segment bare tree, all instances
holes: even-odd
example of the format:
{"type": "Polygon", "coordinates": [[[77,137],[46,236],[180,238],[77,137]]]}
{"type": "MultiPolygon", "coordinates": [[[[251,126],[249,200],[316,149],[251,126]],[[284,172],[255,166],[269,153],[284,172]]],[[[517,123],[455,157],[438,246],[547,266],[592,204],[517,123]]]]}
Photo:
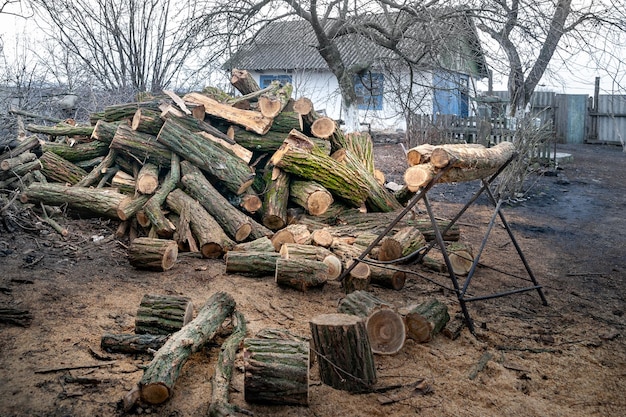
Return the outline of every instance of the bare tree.
{"type": "MultiPolygon", "coordinates": [[[[507,73],[510,98],[510,112],[512,116],[522,113],[535,89],[546,72],[554,55],[569,49],[568,54],[580,53],[586,50],[603,53],[611,53],[607,48],[598,52],[598,46],[589,44],[589,36],[603,36],[607,40],[611,31],[624,31],[626,24],[620,11],[624,6],[608,0],[595,0],[580,2],[569,0],[477,0],[468,4],[478,28],[492,38],[506,59],[498,60],[501,55],[497,49],[491,49],[493,63],[505,62],[507,66],[499,68],[507,73]]],[[[615,48],[622,48],[617,43],[615,48]]]]}
{"type": "Polygon", "coordinates": [[[211,64],[210,45],[205,35],[207,28],[196,24],[196,17],[204,14],[203,6],[197,1],[179,2],[168,0],[68,0],[61,2],[54,0],[30,0],[40,18],[39,22],[47,22],[48,26],[40,23],[46,33],[80,62],[103,88],[111,90],[125,90],[158,92],[176,82],[181,83],[180,77],[188,70],[201,71],[211,64]]]}

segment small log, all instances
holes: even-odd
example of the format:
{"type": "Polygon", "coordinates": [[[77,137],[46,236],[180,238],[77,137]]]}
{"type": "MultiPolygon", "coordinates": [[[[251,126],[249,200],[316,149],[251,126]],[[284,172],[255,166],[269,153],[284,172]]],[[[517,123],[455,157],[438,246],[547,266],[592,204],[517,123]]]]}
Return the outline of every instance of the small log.
{"type": "Polygon", "coordinates": [[[161,113],[158,111],[150,110],[152,109],[138,108],[134,115],[131,123],[131,127],[133,130],[145,133],[156,136],[160,130],[164,122],[164,120],[160,118],[161,113]]]}
{"type": "Polygon", "coordinates": [[[317,138],[326,139],[330,138],[338,127],[336,122],[330,117],[323,116],[316,119],[312,124],[310,128],[311,130],[311,134],[317,138]]]}
{"type": "Polygon", "coordinates": [[[114,137],[118,127],[122,124],[128,125],[128,122],[107,122],[103,120],[98,120],[94,127],[93,134],[92,132],[91,139],[92,139],[109,144],[111,143],[114,137]]]}
{"type": "Polygon", "coordinates": [[[376,384],[376,368],[369,338],[364,321],[358,316],[343,314],[324,314],[313,317],[309,323],[312,335],[313,348],[317,355],[320,378],[322,382],[334,388],[356,393],[371,392],[376,384]]]}
{"type": "Polygon", "coordinates": [[[506,161],[512,157],[515,152],[515,147],[513,143],[504,141],[493,147],[487,148],[481,145],[475,144],[440,145],[435,147],[432,151],[430,161],[435,168],[443,168],[449,165],[456,167],[465,168],[469,170],[496,169],[503,165],[506,161]]]}
{"type": "Polygon", "coordinates": [[[225,104],[222,104],[217,101],[199,93],[192,92],[187,94],[183,98],[184,100],[192,103],[204,105],[206,114],[216,117],[241,126],[258,134],[264,135],[270,129],[273,119],[265,117],[258,112],[238,109],[225,104]]]}
{"type": "Polygon", "coordinates": [[[262,218],[263,224],[271,230],[277,230],[283,228],[287,223],[287,206],[289,198],[289,188],[290,178],[289,174],[278,168],[268,171],[266,185],[266,191],[264,195],[263,208],[263,214],[262,218]]]}
{"type": "Polygon", "coordinates": [[[350,272],[345,278],[342,283],[345,293],[349,294],[355,291],[362,291],[366,290],[370,282],[370,277],[371,273],[369,265],[359,262],[350,272]]]}
{"type": "Polygon", "coordinates": [[[331,251],[323,247],[294,243],[284,243],[280,249],[280,254],[283,259],[295,259],[299,258],[322,261],[328,256],[333,254],[331,251]]]}
{"type": "Polygon", "coordinates": [[[309,397],[309,375],[310,349],[308,343],[300,340],[277,338],[270,339],[258,338],[246,338],[244,342],[244,397],[246,402],[257,403],[293,405],[308,405],[309,397]]]}
{"type": "Polygon", "coordinates": [[[139,108],[146,108],[155,111],[159,110],[160,101],[156,100],[150,100],[148,101],[143,101],[139,102],[118,104],[105,107],[103,116],[103,120],[107,122],[124,121],[128,120],[129,122],[134,116],[134,115],[139,108]]]}
{"type": "Polygon", "coordinates": [[[157,235],[162,237],[171,238],[175,231],[175,227],[171,221],[167,219],[161,208],[166,199],[168,194],[176,188],[180,179],[180,160],[178,155],[173,152],[170,164],[170,170],[163,181],[160,186],[145,204],[143,208],[144,212],[149,219],[157,235]]]}
{"type": "Polygon", "coordinates": [[[142,334],[167,335],[176,332],[193,319],[193,304],[190,298],[181,296],[149,294],[145,294],[142,299],[135,318],[135,334],[142,334]]]}
{"type": "Polygon", "coordinates": [[[426,245],[426,240],[424,236],[420,230],[412,226],[408,226],[400,229],[394,233],[392,239],[396,241],[399,245],[401,249],[401,257],[407,256],[411,254],[420,249],[426,245]]]}
{"type": "Polygon", "coordinates": [[[235,300],[225,292],[219,292],[211,296],[199,312],[197,317],[180,330],[172,335],[165,344],[156,353],[153,359],[146,368],[143,376],[138,384],[141,400],[150,404],[161,404],[171,397],[175,383],[185,363],[191,354],[197,351],[215,336],[225,319],[233,314],[235,306],[235,300]]]}
{"type": "Polygon", "coordinates": [[[403,347],[406,337],[406,331],[404,322],[402,316],[392,309],[390,305],[366,291],[354,291],[341,300],[338,307],[339,313],[356,315],[364,319],[372,350],[374,353],[383,354],[395,354],[403,347]]]}
{"type": "Polygon", "coordinates": [[[370,283],[381,287],[386,288],[392,289],[398,291],[404,287],[406,279],[406,272],[370,265],[370,283]]]}
{"type": "Polygon", "coordinates": [[[92,169],[88,174],[74,185],[77,186],[87,187],[91,185],[97,181],[101,177],[102,173],[112,166],[115,161],[117,157],[117,153],[114,149],[110,149],[108,153],[97,166],[92,169]]]}
{"type": "Polygon", "coordinates": [[[211,381],[211,402],[208,413],[209,417],[225,417],[234,415],[241,410],[236,406],[229,403],[229,398],[230,384],[232,377],[237,351],[247,332],[247,328],[244,316],[236,310],[234,314],[235,322],[235,326],[232,333],[224,342],[221,347],[216,366],[214,375],[211,381]]]}
{"type": "Polygon", "coordinates": [[[74,126],[69,124],[61,123],[59,125],[53,126],[38,125],[30,124],[26,126],[27,130],[33,133],[39,133],[46,134],[53,137],[62,136],[85,136],[89,137],[92,133],[94,128],[93,126],[74,126]]]}
{"type": "Polygon", "coordinates": [[[163,90],[163,93],[172,99],[172,100],[184,114],[189,115],[191,115],[192,112],[188,108],[183,100],[174,92],[170,90],[163,90]]]}
{"type": "Polygon", "coordinates": [[[468,244],[460,242],[454,242],[447,245],[447,250],[454,275],[464,276],[468,274],[472,266],[474,259],[472,247],[468,244]]]}
{"type": "Polygon", "coordinates": [[[428,144],[422,144],[408,150],[406,154],[407,160],[409,166],[413,166],[429,162],[432,152],[436,145],[428,144]]]}
{"type": "Polygon", "coordinates": [[[327,189],[317,182],[311,181],[293,180],[290,185],[290,197],[291,201],[305,209],[307,213],[313,216],[317,216],[325,213],[334,201],[332,195],[327,189]]]}
{"type": "Polygon", "coordinates": [[[197,200],[218,223],[229,236],[237,242],[245,241],[252,234],[253,238],[271,234],[270,230],[259,224],[234,207],[228,200],[221,195],[199,169],[187,161],[181,163],[183,174],[181,181],[189,195],[197,200]]]}
{"type": "Polygon", "coordinates": [[[155,165],[148,162],[144,164],[139,171],[135,184],[137,191],[143,194],[153,194],[159,186],[159,168],[155,165]]]}
{"type": "Polygon", "coordinates": [[[165,335],[161,334],[157,335],[147,334],[116,334],[106,333],[101,338],[101,345],[102,350],[111,353],[142,354],[154,352],[161,348],[165,343],[169,337],[169,334],[165,335]]]}
{"type": "Polygon", "coordinates": [[[109,151],[109,143],[93,140],[89,142],[70,144],[65,143],[49,142],[45,141],[41,143],[41,149],[43,153],[49,151],[54,153],[66,160],[76,164],[78,162],[106,155],[109,151]]]}
{"type": "Polygon", "coordinates": [[[107,179],[112,176],[110,180],[111,187],[116,188],[121,192],[125,194],[130,194],[134,195],[136,188],[136,182],[134,176],[125,172],[115,167],[106,170],[103,177],[98,185],[98,188],[102,188],[107,179]]]}
{"type": "Polygon", "coordinates": [[[11,170],[20,165],[29,162],[36,160],[37,156],[33,153],[29,151],[27,151],[16,156],[12,158],[3,159],[0,163],[0,168],[4,171],[11,170]]]}
{"type": "Polygon", "coordinates": [[[289,101],[291,97],[293,86],[289,83],[282,85],[277,80],[271,83],[276,86],[271,90],[262,94],[258,100],[258,108],[263,116],[272,119],[282,112],[289,101]]]}
{"type": "Polygon", "coordinates": [[[43,153],[38,162],[41,164],[41,170],[48,180],[64,183],[75,184],[87,175],[87,172],[54,153],[48,151],[43,153]]]}
{"type": "Polygon", "coordinates": [[[281,147],[285,139],[285,132],[275,131],[271,130],[265,134],[261,135],[247,131],[242,128],[231,126],[229,129],[236,143],[251,151],[255,152],[264,153],[264,152],[273,153],[281,147]]]}
{"type": "Polygon", "coordinates": [[[385,237],[380,243],[380,248],[378,252],[378,261],[390,261],[398,259],[402,256],[403,249],[399,241],[389,237],[385,237]]]}
{"type": "Polygon", "coordinates": [[[456,340],[460,335],[462,331],[466,324],[465,320],[462,314],[457,314],[452,318],[442,330],[442,334],[448,338],[452,340],[456,340]]]}
{"type": "Polygon", "coordinates": [[[324,263],[320,261],[304,259],[300,258],[296,259],[283,259],[279,257],[276,262],[275,281],[279,286],[287,286],[301,291],[305,291],[312,287],[319,287],[324,285],[328,278],[328,266],[324,263]]]}
{"type": "Polygon", "coordinates": [[[204,208],[200,203],[181,190],[177,189],[168,194],[166,201],[168,206],[173,209],[176,213],[180,214],[187,206],[189,210],[189,218],[192,232],[199,242],[201,253],[204,258],[219,258],[227,251],[234,246],[234,242],[228,237],[219,224],[204,208]]]}
{"type": "Polygon", "coordinates": [[[311,232],[311,236],[312,244],[318,246],[322,247],[327,248],[331,247],[334,238],[331,233],[326,230],[322,229],[318,229],[311,232]]]}
{"type": "Polygon", "coordinates": [[[253,152],[242,146],[236,143],[230,143],[230,142],[206,132],[198,132],[199,135],[208,140],[213,142],[222,147],[228,150],[233,154],[243,160],[246,164],[250,164],[253,156],[253,152]]]}
{"type": "Polygon", "coordinates": [[[136,268],[141,269],[160,271],[166,271],[172,268],[177,260],[178,252],[178,246],[175,241],[162,239],[145,238],[141,237],[133,240],[129,246],[128,257],[130,264],[136,268]]]}
{"type": "Polygon", "coordinates": [[[281,248],[284,243],[292,243],[305,244],[307,245],[311,243],[311,234],[306,226],[301,224],[291,224],[286,227],[276,232],[271,238],[271,240],[275,247],[276,251],[280,251],[281,248]]]}
{"type": "Polygon", "coordinates": [[[7,150],[6,152],[0,153],[0,161],[3,161],[7,159],[16,157],[22,153],[27,152],[36,148],[40,146],[40,142],[37,136],[33,135],[26,138],[19,142],[17,146],[12,149],[7,150]]]}
{"type": "Polygon", "coordinates": [[[406,326],[407,336],[419,343],[423,343],[428,342],[444,328],[450,319],[447,306],[435,299],[431,299],[414,307],[410,307],[404,316],[406,326]]]}
{"type": "Polygon", "coordinates": [[[249,242],[239,243],[234,246],[232,250],[235,251],[245,251],[256,252],[254,251],[263,252],[271,252],[276,250],[271,240],[267,236],[263,236],[249,242]]]}
{"type": "Polygon", "coordinates": [[[332,254],[325,257],[322,261],[324,263],[328,266],[328,280],[335,280],[340,277],[343,271],[343,265],[340,259],[332,254]]]}
{"type": "Polygon", "coordinates": [[[244,70],[236,69],[231,70],[231,77],[230,82],[242,95],[246,95],[260,90],[261,88],[248,71],[244,70]]]}
{"type": "Polygon", "coordinates": [[[134,196],[129,196],[124,199],[120,203],[117,208],[117,217],[121,220],[126,220],[134,216],[145,204],[148,200],[150,196],[142,195],[136,195],[134,196]]]}
{"type": "Polygon", "coordinates": [[[281,256],[277,252],[237,251],[233,250],[226,253],[225,257],[226,269],[226,273],[233,273],[242,274],[259,277],[275,275],[276,271],[276,261],[281,256]]]}

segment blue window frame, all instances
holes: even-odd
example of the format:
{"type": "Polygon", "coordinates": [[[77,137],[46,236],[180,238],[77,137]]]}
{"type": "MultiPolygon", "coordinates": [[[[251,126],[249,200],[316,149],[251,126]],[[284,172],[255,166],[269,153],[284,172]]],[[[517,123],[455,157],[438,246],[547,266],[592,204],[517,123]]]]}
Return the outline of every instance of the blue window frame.
{"type": "Polygon", "coordinates": [[[261,88],[265,88],[269,86],[270,85],[272,81],[277,80],[283,85],[287,83],[292,83],[292,76],[290,75],[283,74],[281,75],[261,75],[260,78],[260,86],[261,88]]]}
{"type": "Polygon", "coordinates": [[[355,76],[354,81],[355,90],[359,110],[383,110],[383,85],[384,79],[383,74],[377,73],[367,73],[367,74],[355,76]]]}

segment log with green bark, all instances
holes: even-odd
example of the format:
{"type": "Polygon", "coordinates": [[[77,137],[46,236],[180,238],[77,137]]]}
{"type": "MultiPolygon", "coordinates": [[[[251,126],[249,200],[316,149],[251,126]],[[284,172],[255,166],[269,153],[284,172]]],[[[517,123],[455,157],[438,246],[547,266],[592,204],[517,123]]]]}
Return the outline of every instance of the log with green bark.
{"type": "Polygon", "coordinates": [[[128,255],[129,263],[137,269],[141,269],[159,271],[166,271],[172,268],[177,260],[178,252],[178,246],[174,240],[157,239],[145,237],[138,237],[131,241],[128,251],[128,255]]]}
{"type": "Polygon", "coordinates": [[[70,187],[57,183],[46,183],[34,182],[26,189],[20,198],[22,202],[41,202],[48,205],[56,205],[67,204],[70,208],[89,213],[96,216],[100,215],[111,218],[118,219],[118,205],[128,197],[116,190],[107,188],[97,189],[76,186],[70,187]]]}
{"type": "Polygon", "coordinates": [[[79,167],[54,153],[48,151],[43,153],[39,160],[42,172],[48,180],[64,183],[75,184],[79,182],[83,178],[87,176],[87,172],[79,167]]]}
{"type": "Polygon", "coordinates": [[[37,159],[37,155],[29,151],[27,151],[18,155],[14,157],[5,159],[0,162],[0,169],[3,171],[7,171],[15,169],[16,167],[25,163],[34,161],[37,159]]]}
{"type": "Polygon", "coordinates": [[[79,143],[72,145],[65,143],[61,143],[45,141],[41,143],[42,152],[50,151],[58,155],[71,162],[75,162],[89,159],[107,154],[109,150],[109,143],[93,140],[92,141],[79,143]]]}
{"type": "Polygon", "coordinates": [[[414,306],[408,308],[404,315],[407,331],[407,336],[419,343],[428,342],[443,329],[450,320],[447,306],[443,303],[434,298],[426,301],[418,305],[414,306]]]}
{"type": "Polygon", "coordinates": [[[37,136],[32,135],[26,138],[19,142],[18,145],[11,149],[6,149],[2,148],[3,153],[0,153],[0,162],[6,159],[13,158],[25,152],[30,151],[40,146],[40,142],[37,136]]]}
{"type": "Polygon", "coordinates": [[[248,242],[239,243],[234,246],[232,250],[234,251],[269,252],[276,251],[274,246],[271,240],[266,236],[261,237],[248,242]]]}
{"type": "Polygon", "coordinates": [[[189,297],[171,295],[149,294],[145,294],[142,298],[135,317],[135,334],[155,334],[167,335],[175,332],[179,330],[193,318],[193,304],[189,297]]]}
{"type": "Polygon", "coordinates": [[[107,154],[97,166],[93,168],[89,173],[73,186],[78,186],[87,187],[98,181],[105,171],[113,165],[117,157],[117,152],[113,149],[109,149],[107,154]]]}
{"type": "Polygon", "coordinates": [[[393,289],[399,291],[404,287],[406,280],[406,273],[403,271],[392,269],[371,265],[370,266],[370,280],[371,284],[386,288],[393,289]]]}
{"type": "Polygon", "coordinates": [[[290,176],[284,171],[278,168],[268,170],[266,177],[266,191],[264,195],[262,213],[263,211],[262,220],[263,224],[271,230],[278,230],[284,227],[287,223],[287,208],[289,197],[289,192],[290,176]]]}
{"type": "Polygon", "coordinates": [[[235,142],[249,150],[256,152],[274,152],[279,149],[282,145],[286,136],[285,132],[276,132],[271,130],[265,134],[261,135],[247,131],[244,128],[234,127],[231,130],[235,142]]]}
{"type": "Polygon", "coordinates": [[[176,154],[172,152],[172,158],[170,164],[170,170],[157,190],[146,203],[143,208],[144,212],[152,225],[157,235],[170,238],[174,233],[175,229],[174,225],[165,215],[162,209],[162,206],[166,199],[168,194],[176,188],[180,179],[180,157],[176,154]]]}
{"type": "Polygon", "coordinates": [[[64,123],[62,123],[55,126],[36,125],[32,124],[27,125],[26,129],[33,133],[40,133],[55,137],[58,136],[89,136],[93,133],[94,127],[92,126],[76,126],[64,123]]]}
{"type": "Polygon", "coordinates": [[[155,136],[157,135],[164,122],[161,118],[161,112],[146,108],[138,108],[133,116],[131,123],[131,127],[133,130],[149,134],[155,136]]]}
{"type": "Polygon", "coordinates": [[[324,187],[320,184],[314,181],[293,180],[290,184],[290,189],[289,194],[292,202],[304,208],[309,215],[317,216],[325,213],[333,202],[334,201],[331,193],[324,187]]]}
{"type": "Polygon", "coordinates": [[[118,205],[117,211],[117,215],[120,220],[127,220],[134,216],[145,204],[148,200],[150,196],[136,194],[138,195],[128,196],[118,205]]]}
{"type": "Polygon", "coordinates": [[[225,254],[226,273],[235,273],[259,277],[276,275],[276,261],[280,258],[280,254],[276,252],[242,251],[237,251],[233,250],[225,254]]]}
{"type": "Polygon", "coordinates": [[[231,70],[231,77],[230,81],[233,86],[243,95],[253,93],[261,89],[256,81],[248,71],[244,70],[236,69],[231,70]]]}
{"type": "Polygon", "coordinates": [[[159,166],[169,166],[171,158],[171,150],[163,144],[157,141],[156,137],[148,134],[132,130],[130,126],[124,125],[120,125],[116,131],[115,135],[109,147],[115,149],[141,164],[147,162],[151,162],[159,166]]]}
{"type": "Polygon", "coordinates": [[[250,167],[238,157],[221,147],[197,134],[191,132],[175,120],[169,118],[163,126],[158,136],[158,141],[201,169],[205,170],[231,192],[239,195],[248,189],[253,181],[254,175],[250,167]]]}
{"type": "Polygon", "coordinates": [[[258,338],[245,338],[244,343],[244,397],[247,402],[255,403],[293,405],[308,405],[309,397],[309,376],[310,348],[308,343],[303,340],[275,338],[270,339],[258,338]]]}
{"type": "Polygon", "coordinates": [[[153,100],[149,101],[146,101],[130,103],[125,103],[108,106],[104,108],[103,121],[110,122],[120,121],[126,119],[132,119],[139,108],[148,109],[155,111],[159,111],[159,105],[162,103],[158,100],[153,100]]]}
{"type": "Polygon", "coordinates": [[[187,161],[181,163],[183,175],[181,182],[189,195],[196,199],[219,224],[228,235],[237,242],[245,241],[249,236],[254,239],[269,235],[271,231],[237,209],[224,197],[220,194],[217,190],[197,167],[187,161]]]}
{"type": "Polygon", "coordinates": [[[204,208],[200,203],[180,189],[176,189],[168,194],[166,201],[168,206],[179,215],[187,206],[189,213],[189,218],[191,229],[199,244],[202,256],[206,258],[218,258],[235,245],[234,241],[229,238],[218,223],[204,208]]]}
{"type": "Polygon", "coordinates": [[[320,378],[322,382],[336,389],[357,393],[373,391],[376,381],[376,368],[370,342],[364,321],[358,316],[343,314],[322,314],[312,318],[309,324],[311,329],[313,349],[317,356],[320,378]]]}
{"type": "Polygon", "coordinates": [[[169,337],[169,335],[137,334],[118,334],[106,333],[101,338],[101,345],[102,350],[112,353],[141,354],[145,354],[150,353],[159,349],[163,346],[169,337]]]}
{"type": "Polygon", "coordinates": [[[296,259],[286,259],[278,258],[276,262],[275,281],[279,286],[284,286],[294,288],[301,291],[305,291],[310,288],[323,286],[326,282],[328,278],[328,266],[321,261],[304,259],[300,258],[296,259]]]}
{"type": "Polygon", "coordinates": [[[221,291],[211,296],[199,312],[197,317],[180,330],[172,335],[165,344],[156,353],[153,359],[144,371],[143,376],[138,384],[138,390],[131,390],[124,402],[127,411],[140,399],[149,404],[161,404],[171,397],[176,382],[184,365],[191,354],[197,351],[209,341],[214,338],[225,319],[233,314],[235,306],[235,300],[228,294],[221,291]]]}
{"type": "Polygon", "coordinates": [[[123,124],[129,126],[128,122],[119,122],[121,121],[113,122],[107,122],[103,120],[98,120],[94,128],[91,138],[98,141],[103,142],[110,144],[114,137],[118,127],[123,124]]]}

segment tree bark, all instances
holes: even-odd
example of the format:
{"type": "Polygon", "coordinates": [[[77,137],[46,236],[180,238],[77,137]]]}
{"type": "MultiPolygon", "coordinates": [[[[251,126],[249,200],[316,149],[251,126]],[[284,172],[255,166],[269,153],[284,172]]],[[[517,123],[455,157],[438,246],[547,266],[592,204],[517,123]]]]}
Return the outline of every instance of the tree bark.
{"type": "Polygon", "coordinates": [[[234,246],[234,242],[228,237],[214,218],[206,211],[202,205],[180,189],[177,189],[168,194],[166,201],[169,207],[173,209],[176,213],[181,214],[185,206],[189,207],[190,224],[194,235],[198,240],[203,258],[219,258],[228,250],[234,246]]]}
{"type": "Polygon", "coordinates": [[[314,350],[317,354],[320,378],[322,382],[334,388],[356,393],[371,392],[376,384],[376,369],[373,354],[364,321],[358,316],[343,314],[324,314],[313,317],[310,322],[310,326],[314,350]]]}
{"type": "Polygon", "coordinates": [[[183,366],[190,355],[198,350],[207,342],[213,338],[226,318],[233,314],[235,306],[235,300],[225,292],[218,292],[209,298],[203,308],[199,311],[198,316],[179,331],[171,336],[165,344],[156,353],[153,359],[145,370],[144,374],[139,383],[140,396],[143,401],[150,404],[160,404],[166,401],[172,394],[173,388],[183,366]]]}
{"type": "Polygon", "coordinates": [[[129,247],[128,254],[128,258],[131,265],[138,269],[142,269],[160,271],[166,271],[172,268],[177,260],[178,252],[178,245],[173,240],[156,239],[144,237],[133,239],[129,247]]]}
{"type": "Polygon", "coordinates": [[[87,175],[87,172],[61,157],[49,151],[43,154],[39,159],[41,166],[41,170],[47,179],[63,183],[68,183],[74,185],[87,175]]]}
{"type": "Polygon", "coordinates": [[[449,165],[460,168],[481,170],[486,168],[489,169],[498,168],[504,164],[515,152],[515,145],[511,142],[502,142],[493,147],[487,148],[481,145],[472,144],[462,145],[440,145],[435,147],[432,151],[430,159],[431,164],[437,168],[443,168],[449,165]]]}
{"type": "Polygon", "coordinates": [[[110,149],[108,153],[97,166],[92,169],[88,174],[74,185],[77,186],[88,187],[97,181],[102,175],[104,171],[105,171],[113,165],[117,157],[117,153],[114,149],[110,149]]]}
{"type": "Polygon", "coordinates": [[[142,334],[167,335],[177,332],[193,318],[193,305],[190,298],[186,297],[169,295],[145,294],[142,299],[135,318],[135,334],[142,334]]]}
{"type": "Polygon", "coordinates": [[[158,141],[171,149],[182,157],[200,168],[205,170],[224,185],[228,190],[238,195],[247,190],[253,181],[254,175],[246,163],[236,156],[188,130],[180,124],[172,119],[168,119],[163,126],[158,136],[158,141]]]}
{"type": "Polygon", "coordinates": [[[160,102],[156,100],[154,101],[149,101],[130,103],[124,103],[105,107],[103,116],[103,120],[107,122],[112,122],[125,120],[126,121],[130,121],[138,109],[142,108],[158,111],[160,102]]]}
{"type": "Polygon", "coordinates": [[[161,208],[166,199],[168,194],[176,188],[180,178],[180,164],[178,155],[173,152],[170,164],[170,170],[161,185],[145,204],[143,209],[150,222],[159,236],[170,238],[174,235],[175,228],[172,222],[166,217],[161,208]]]}
{"type": "Polygon", "coordinates": [[[281,255],[275,252],[241,251],[230,251],[225,254],[226,272],[229,273],[236,273],[259,277],[275,275],[276,271],[276,261],[281,255]]]}
{"type": "Polygon", "coordinates": [[[308,405],[309,395],[309,373],[310,351],[309,344],[300,340],[247,338],[244,342],[244,368],[245,372],[244,385],[244,397],[247,402],[256,403],[294,405],[308,405]]]}
{"type": "Polygon", "coordinates": [[[327,256],[332,255],[332,252],[326,248],[304,244],[290,243],[284,243],[280,249],[280,254],[283,259],[295,259],[300,258],[312,260],[323,261],[327,256]]]}
{"type": "Polygon", "coordinates": [[[94,128],[91,138],[98,141],[106,143],[110,145],[114,137],[118,127],[123,124],[128,126],[128,122],[107,122],[103,120],[98,120],[94,128]]]}
{"type": "Polygon", "coordinates": [[[80,161],[86,160],[105,155],[109,152],[109,143],[93,140],[89,142],[79,143],[72,145],[64,143],[51,142],[45,141],[41,143],[41,148],[42,152],[50,151],[67,160],[74,163],[80,161]]]}
{"type": "Polygon", "coordinates": [[[117,211],[117,217],[121,220],[126,220],[130,218],[136,214],[145,204],[148,200],[150,196],[140,195],[133,196],[129,196],[122,200],[118,206],[117,211]]]}
{"type": "Polygon", "coordinates": [[[289,174],[278,168],[275,168],[267,173],[266,190],[264,197],[263,208],[263,214],[262,218],[263,224],[271,230],[277,230],[283,228],[287,223],[287,206],[289,198],[289,190],[290,178],[289,174]]]}
{"type": "Polygon", "coordinates": [[[169,335],[137,334],[114,334],[106,333],[101,338],[101,345],[102,350],[112,353],[143,354],[158,350],[163,346],[169,337],[169,335]]]}
{"type": "Polygon", "coordinates": [[[286,259],[278,258],[276,262],[275,281],[278,285],[294,288],[301,291],[305,291],[310,288],[323,286],[326,282],[328,277],[328,266],[322,262],[314,260],[300,259],[286,259]]]}

